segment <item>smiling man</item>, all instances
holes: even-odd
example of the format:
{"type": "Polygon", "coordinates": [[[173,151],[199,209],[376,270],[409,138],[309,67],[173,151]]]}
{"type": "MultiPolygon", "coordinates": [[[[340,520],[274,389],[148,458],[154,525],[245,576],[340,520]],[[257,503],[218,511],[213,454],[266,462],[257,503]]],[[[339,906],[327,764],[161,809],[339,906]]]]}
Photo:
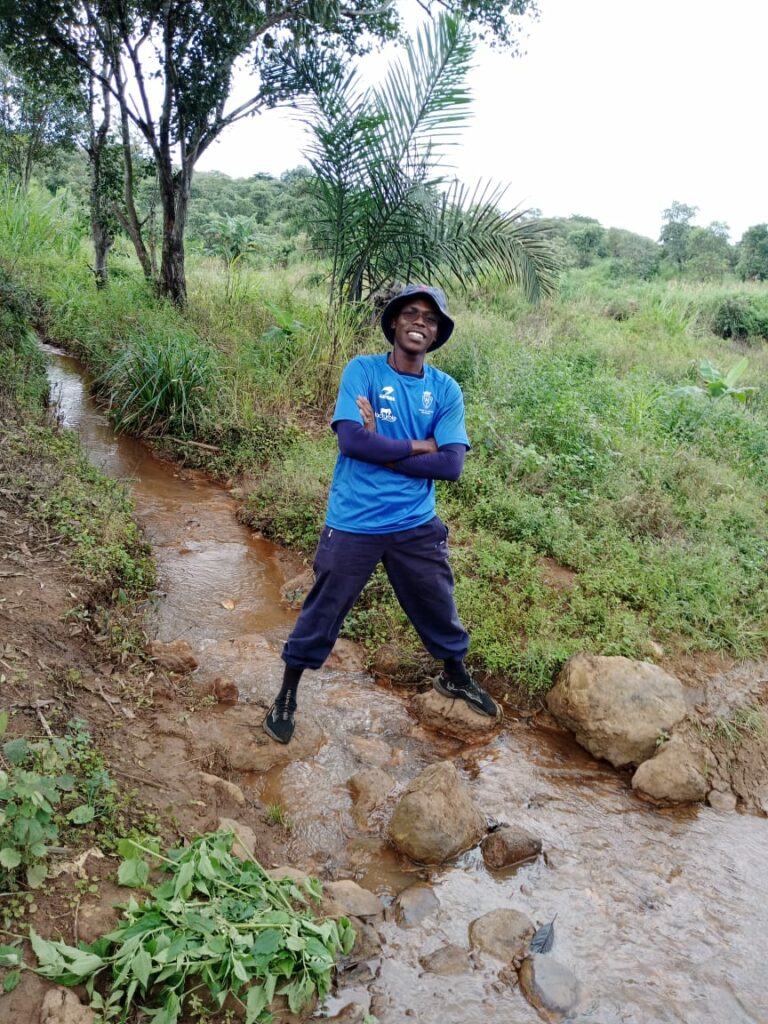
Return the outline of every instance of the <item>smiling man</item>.
{"type": "Polygon", "coordinates": [[[469,637],[459,619],[453,597],[453,576],[448,562],[447,529],[435,512],[435,479],[458,480],[468,446],[461,389],[449,375],[425,363],[425,355],[447,342],[454,328],[443,291],[437,288],[411,284],[387,304],[381,316],[381,327],[392,348],[388,354],[355,357],[344,370],[332,423],[338,439],[339,452],[330,491],[326,521],[314,559],[315,582],[282,653],[285,668],[283,685],[263,722],[265,731],[278,742],[289,743],[294,731],[298,687],[304,668],[318,669],[330,653],[344,620],[378,563],[382,562],[399,601],[428,651],[445,666],[433,685],[443,696],[463,700],[478,713],[491,717],[500,716],[498,705],[473,681],[464,664],[469,637]]]}

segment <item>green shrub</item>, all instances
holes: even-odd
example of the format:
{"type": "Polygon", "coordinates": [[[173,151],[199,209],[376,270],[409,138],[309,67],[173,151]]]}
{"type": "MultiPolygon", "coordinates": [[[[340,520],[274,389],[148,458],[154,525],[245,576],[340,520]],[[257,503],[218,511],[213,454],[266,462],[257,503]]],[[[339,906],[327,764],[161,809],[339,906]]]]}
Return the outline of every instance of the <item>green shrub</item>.
{"type": "Polygon", "coordinates": [[[750,296],[737,294],[722,297],[715,302],[711,310],[711,324],[713,332],[718,336],[725,339],[731,338],[741,340],[752,338],[768,339],[768,305],[759,302],[750,296]]]}

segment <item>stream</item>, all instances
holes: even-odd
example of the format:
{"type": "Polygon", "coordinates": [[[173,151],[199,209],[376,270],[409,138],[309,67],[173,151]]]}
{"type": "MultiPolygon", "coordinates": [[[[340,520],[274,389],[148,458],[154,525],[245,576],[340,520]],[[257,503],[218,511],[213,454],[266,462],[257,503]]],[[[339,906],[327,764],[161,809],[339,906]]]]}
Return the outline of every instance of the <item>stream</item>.
{"type": "MultiPolygon", "coordinates": [[[[325,1013],[336,1013],[352,999],[374,1010],[383,1024],[535,1024],[539,1017],[518,990],[499,980],[500,963],[486,956],[464,974],[447,977],[423,972],[418,959],[449,942],[468,947],[468,923],[491,909],[512,906],[539,924],[556,918],[553,955],[579,978],[583,996],[572,1021],[600,1024],[768,1024],[768,918],[768,820],[744,814],[719,812],[707,807],[657,811],[631,794],[627,777],[596,761],[568,738],[513,717],[488,745],[468,747],[425,731],[407,710],[407,696],[376,684],[368,674],[337,669],[305,674],[298,713],[316,718],[328,740],[312,760],[289,763],[243,781],[264,804],[280,804],[293,825],[287,835],[289,857],[299,868],[353,878],[389,903],[406,887],[426,876],[441,907],[418,926],[406,930],[387,918],[379,927],[384,952],[373,977],[329,1000],[325,1013]],[[515,869],[489,873],[476,849],[451,865],[426,871],[408,863],[374,834],[361,831],[352,820],[346,779],[375,764],[404,784],[433,762],[448,758],[457,764],[482,812],[520,826],[542,838],[545,856],[515,869]]],[[[158,566],[160,596],[151,626],[158,640],[188,640],[200,663],[196,679],[226,675],[239,685],[242,700],[270,699],[281,678],[280,648],[296,616],[279,597],[286,572],[280,550],[236,522],[236,502],[222,486],[156,458],[135,439],[116,435],[89,396],[87,376],[75,360],[46,345],[52,397],[64,425],[77,432],[95,465],[128,485],[158,566]]]]}

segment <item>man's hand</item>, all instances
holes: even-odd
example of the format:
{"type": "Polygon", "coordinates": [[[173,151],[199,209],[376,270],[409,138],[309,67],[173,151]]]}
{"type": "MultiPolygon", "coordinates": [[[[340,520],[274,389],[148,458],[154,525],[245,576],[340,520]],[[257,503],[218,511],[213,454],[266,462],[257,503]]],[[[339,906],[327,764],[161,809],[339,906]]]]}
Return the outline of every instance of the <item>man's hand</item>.
{"type": "Polygon", "coordinates": [[[412,454],[414,455],[435,453],[439,450],[434,438],[431,437],[425,440],[416,440],[412,441],[412,454]]]}
{"type": "Polygon", "coordinates": [[[370,432],[376,433],[376,421],[373,409],[369,401],[363,396],[357,396],[356,401],[357,406],[363,418],[363,426],[370,432]]]}

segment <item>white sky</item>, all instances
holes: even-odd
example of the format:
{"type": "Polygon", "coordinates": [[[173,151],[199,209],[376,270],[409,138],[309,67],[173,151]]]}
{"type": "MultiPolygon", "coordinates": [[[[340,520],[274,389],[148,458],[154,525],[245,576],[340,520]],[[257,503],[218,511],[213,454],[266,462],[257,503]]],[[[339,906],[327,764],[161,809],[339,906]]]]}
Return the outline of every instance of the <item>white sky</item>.
{"type": "MultiPolygon", "coordinates": [[[[700,207],[696,222],[726,221],[736,242],[749,225],[768,222],[766,111],[768,6],[764,0],[540,0],[541,19],[528,25],[524,57],[478,49],[472,80],[475,116],[452,157],[459,177],[469,185],[482,178],[509,185],[508,201],[539,208],[548,216],[589,215],[609,226],[622,227],[657,238],[663,210],[676,200],[700,207]]],[[[301,130],[291,110],[269,112],[231,127],[198,163],[198,170],[217,169],[237,178],[263,171],[276,175],[303,162],[301,130]]]]}

